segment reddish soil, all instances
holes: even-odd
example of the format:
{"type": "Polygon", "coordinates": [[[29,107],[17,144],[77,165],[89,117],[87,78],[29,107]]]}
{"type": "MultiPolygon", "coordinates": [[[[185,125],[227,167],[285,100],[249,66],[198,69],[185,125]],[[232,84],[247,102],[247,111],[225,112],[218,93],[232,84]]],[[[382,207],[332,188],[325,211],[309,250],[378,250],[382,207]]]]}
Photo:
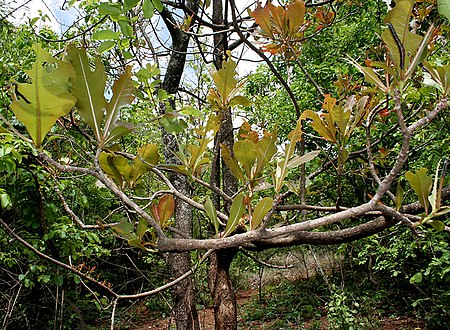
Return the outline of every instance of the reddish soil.
{"type": "MultiPolygon", "coordinates": [[[[386,318],[381,321],[381,326],[376,330],[426,330],[423,323],[413,318],[405,317],[399,317],[397,318],[386,318]]],[[[149,321],[133,329],[136,330],[166,330],[175,328],[174,320],[170,318],[160,319],[162,318],[149,321]]],[[[198,311],[199,315],[200,325],[202,330],[214,330],[214,317],[212,308],[205,308],[198,311]]],[[[246,302],[253,298],[258,293],[254,290],[248,290],[244,291],[237,292],[237,302],[238,306],[242,306],[246,302]]],[[[271,323],[274,323],[275,321],[264,323],[255,321],[247,325],[248,329],[256,330],[259,329],[271,329],[271,323]]],[[[326,318],[324,315],[320,320],[322,325],[320,329],[323,330],[328,330],[328,323],[326,318]]],[[[318,324],[314,320],[304,323],[305,329],[318,324]]]]}

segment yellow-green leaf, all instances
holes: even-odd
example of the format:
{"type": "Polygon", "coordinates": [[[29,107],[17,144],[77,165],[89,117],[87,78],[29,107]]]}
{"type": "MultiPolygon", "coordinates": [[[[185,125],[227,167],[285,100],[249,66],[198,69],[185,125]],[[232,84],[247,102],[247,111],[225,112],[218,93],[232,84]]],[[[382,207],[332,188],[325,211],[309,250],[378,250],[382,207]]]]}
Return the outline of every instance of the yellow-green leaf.
{"type": "Polygon", "coordinates": [[[215,231],[216,235],[218,235],[219,229],[219,219],[218,221],[216,210],[212,201],[209,196],[207,196],[205,201],[204,206],[206,212],[208,216],[211,220],[213,224],[215,231]]]}
{"type": "Polygon", "coordinates": [[[76,107],[83,120],[90,126],[99,141],[101,138],[101,125],[106,107],[106,101],[104,95],[106,83],[106,75],[103,64],[99,58],[96,59],[96,67],[94,71],[90,70],[90,65],[85,50],[76,48],[73,44],[67,48],[68,59],[74,68],[76,73],[76,78],[72,82],[72,86],[71,90],[73,94],[77,99],[76,107]]]}
{"type": "Polygon", "coordinates": [[[424,207],[427,214],[428,214],[428,197],[430,193],[432,188],[433,180],[426,174],[428,170],[424,168],[420,168],[415,174],[409,171],[405,174],[406,179],[407,179],[414,191],[418,197],[420,204],[424,207]]]}
{"type": "Polygon", "coordinates": [[[244,198],[243,194],[238,194],[233,201],[230,209],[230,213],[229,217],[224,233],[224,237],[226,237],[230,235],[237,227],[241,218],[245,211],[244,198]]]}
{"type": "Polygon", "coordinates": [[[255,206],[250,222],[250,229],[253,230],[257,228],[259,226],[266,215],[270,210],[272,207],[273,203],[273,199],[269,197],[265,197],[255,206]]]}
{"type": "Polygon", "coordinates": [[[240,164],[241,164],[245,171],[248,179],[252,179],[252,175],[251,171],[254,164],[257,156],[256,147],[252,142],[245,140],[235,141],[233,148],[235,157],[240,164]]]}
{"type": "Polygon", "coordinates": [[[54,58],[38,44],[32,47],[36,54],[36,60],[31,70],[26,71],[31,80],[31,84],[25,83],[17,83],[18,90],[23,97],[14,99],[11,105],[13,111],[18,120],[22,122],[25,126],[36,146],[40,147],[43,140],[58,118],[69,113],[71,109],[75,104],[76,100],[68,91],[70,85],[68,80],[74,78],[75,73],[71,64],[54,58]]]}

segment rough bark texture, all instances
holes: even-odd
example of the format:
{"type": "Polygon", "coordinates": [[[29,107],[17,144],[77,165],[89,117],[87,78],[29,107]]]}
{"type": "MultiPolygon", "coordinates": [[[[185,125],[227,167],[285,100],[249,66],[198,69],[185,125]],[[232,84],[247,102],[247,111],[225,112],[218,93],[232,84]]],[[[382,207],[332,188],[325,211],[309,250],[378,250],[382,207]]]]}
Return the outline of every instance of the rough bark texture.
{"type": "Polygon", "coordinates": [[[208,282],[212,296],[214,313],[215,325],[215,330],[226,330],[237,329],[237,318],[236,297],[229,275],[229,267],[237,251],[233,249],[228,249],[226,250],[217,251],[211,255],[208,276],[208,282]]]}
{"type": "MultiPolygon", "coordinates": [[[[232,261],[236,254],[236,250],[230,250],[215,251],[210,257],[210,261],[208,273],[208,282],[213,301],[214,310],[215,326],[215,330],[225,329],[230,330],[237,329],[237,309],[235,293],[229,275],[229,268],[232,261]]],[[[216,156],[212,167],[211,180],[213,185],[220,186],[220,178],[222,178],[222,187],[225,193],[231,196],[237,191],[237,182],[228,167],[221,161],[219,143],[226,145],[232,151],[234,142],[232,116],[230,109],[222,110],[221,117],[221,126],[216,137],[215,150],[216,156]]],[[[216,69],[222,68],[222,61],[228,46],[227,33],[218,33],[214,35],[214,62],[216,69]]],[[[225,21],[224,14],[228,10],[224,10],[222,0],[214,0],[212,19],[214,24],[219,25],[223,25],[225,21]]],[[[224,202],[224,212],[228,213],[230,205],[224,202]]],[[[218,198],[214,201],[218,210],[220,206],[218,198]]]]}
{"type": "MultiPolygon", "coordinates": [[[[170,12],[164,10],[161,14],[171,35],[172,43],[172,51],[165,76],[161,87],[170,94],[175,94],[179,88],[186,61],[186,55],[189,43],[189,35],[180,30],[175,27],[176,25],[170,12]]],[[[200,330],[195,301],[195,296],[192,278],[188,278],[174,286],[172,289],[173,307],[172,313],[178,330],[200,330]]],[[[192,214],[190,206],[186,203],[179,199],[175,199],[176,206],[175,213],[175,228],[184,233],[190,236],[192,233],[192,214]]],[[[187,272],[191,266],[189,251],[188,252],[172,253],[167,256],[167,261],[173,278],[177,278],[187,272]]],[[[167,163],[177,163],[178,161],[172,152],[178,149],[175,137],[163,130],[162,135],[164,148],[164,155],[167,163]]],[[[186,196],[190,196],[190,186],[185,176],[173,173],[168,176],[175,188],[186,196]]],[[[198,1],[188,1],[186,5],[195,12],[198,10],[198,1]]],[[[160,113],[166,113],[168,109],[165,104],[161,104],[160,109],[160,113]]],[[[173,110],[176,106],[173,98],[170,103],[173,110]]]]}

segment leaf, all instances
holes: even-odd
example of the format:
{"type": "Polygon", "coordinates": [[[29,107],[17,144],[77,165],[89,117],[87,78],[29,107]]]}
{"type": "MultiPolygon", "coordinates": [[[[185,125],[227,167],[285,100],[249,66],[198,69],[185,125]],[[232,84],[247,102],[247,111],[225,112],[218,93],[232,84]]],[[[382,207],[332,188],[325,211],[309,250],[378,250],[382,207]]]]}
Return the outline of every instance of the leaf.
{"type": "Polygon", "coordinates": [[[141,218],[139,222],[136,234],[139,239],[142,240],[144,235],[148,228],[148,224],[146,220],[142,218],[141,218]]]}
{"type": "Polygon", "coordinates": [[[134,158],[132,166],[132,173],[130,181],[130,186],[133,187],[137,180],[151,168],[147,163],[154,165],[156,165],[159,161],[160,156],[159,155],[157,146],[153,144],[148,144],[138,149],[137,154],[140,156],[134,158]],[[142,158],[146,163],[144,163],[141,159],[142,158]]]}
{"type": "Polygon", "coordinates": [[[252,102],[244,96],[238,95],[229,100],[229,106],[241,105],[242,106],[248,107],[252,105],[252,102]]]}
{"type": "Polygon", "coordinates": [[[263,136],[257,143],[257,150],[256,167],[254,171],[254,177],[257,177],[262,171],[264,167],[273,157],[277,150],[276,144],[277,136],[277,132],[269,133],[264,130],[263,136]]]}
{"type": "Polygon", "coordinates": [[[436,230],[439,231],[444,231],[445,229],[445,224],[442,222],[438,220],[431,220],[427,222],[436,230]]]}
{"type": "Polygon", "coordinates": [[[250,229],[253,230],[259,227],[259,226],[266,215],[270,210],[272,207],[273,203],[273,199],[269,197],[265,197],[255,206],[250,222],[250,229]]]}
{"type": "Polygon", "coordinates": [[[237,65],[230,57],[227,61],[223,61],[221,69],[213,73],[212,75],[216,88],[221,100],[223,105],[226,104],[230,95],[237,86],[237,81],[235,77],[237,73],[236,69],[237,65]]]}
{"type": "Polygon", "coordinates": [[[142,7],[143,14],[145,19],[150,19],[153,17],[154,13],[154,6],[151,0],[143,0],[142,7]]]}
{"type": "Polygon", "coordinates": [[[36,54],[36,60],[31,70],[25,71],[31,80],[31,84],[25,83],[17,83],[18,92],[24,96],[19,99],[14,97],[11,107],[18,120],[24,124],[35,144],[39,148],[46,135],[55,123],[58,118],[64,116],[70,112],[71,108],[75,105],[76,99],[68,92],[69,86],[69,79],[73,79],[76,75],[71,64],[54,58],[39,45],[35,44],[32,48],[36,54]]]}
{"type": "Polygon", "coordinates": [[[315,150],[317,151],[313,151],[309,152],[302,156],[296,156],[292,158],[291,159],[287,164],[287,166],[289,169],[297,167],[305,163],[310,161],[315,158],[320,154],[320,150],[315,150]]]}
{"type": "Polygon", "coordinates": [[[244,198],[243,194],[241,193],[236,196],[231,205],[229,218],[224,232],[223,237],[226,237],[230,235],[237,227],[241,218],[245,211],[244,198]]]}
{"type": "Polygon", "coordinates": [[[133,233],[134,229],[134,225],[127,221],[127,219],[123,219],[117,224],[112,227],[114,231],[115,231],[122,237],[127,240],[131,240],[136,238],[136,235],[133,233]]]}
{"type": "Polygon", "coordinates": [[[405,79],[403,71],[407,70],[410,65],[411,59],[416,55],[418,48],[422,41],[423,37],[417,34],[411,33],[409,30],[409,25],[412,11],[415,1],[413,0],[401,0],[396,3],[396,5],[387,15],[385,20],[388,24],[392,24],[393,29],[398,38],[398,42],[390,29],[386,29],[382,34],[382,38],[388,47],[390,55],[399,72],[401,73],[401,79],[405,79]]]}
{"type": "Polygon", "coordinates": [[[156,208],[157,213],[160,226],[164,228],[167,223],[167,222],[174,212],[175,210],[175,202],[173,196],[168,194],[165,194],[160,200],[156,208]]]}
{"type": "Polygon", "coordinates": [[[187,124],[184,120],[176,118],[176,117],[170,114],[165,114],[159,121],[160,125],[169,133],[173,134],[177,134],[182,133],[185,129],[189,128],[187,124]]]}
{"type": "Polygon", "coordinates": [[[92,37],[93,40],[119,40],[119,35],[117,32],[110,30],[99,30],[94,33],[92,37]]]}
{"type": "Polygon", "coordinates": [[[334,132],[330,125],[322,120],[319,116],[318,114],[313,111],[309,110],[305,110],[300,117],[301,120],[310,119],[312,120],[311,125],[316,132],[324,139],[334,143],[336,142],[336,137],[334,132]]]}
{"type": "Polygon", "coordinates": [[[126,135],[132,132],[135,128],[132,124],[118,121],[116,121],[112,126],[109,133],[107,139],[102,143],[106,146],[126,135]]]}
{"type": "Polygon", "coordinates": [[[227,166],[232,172],[234,176],[238,179],[245,182],[245,178],[241,170],[235,157],[232,157],[230,152],[227,146],[226,146],[222,144],[220,145],[221,149],[221,154],[222,158],[227,166]]]}
{"type": "Polygon", "coordinates": [[[112,49],[116,44],[116,42],[115,41],[111,41],[107,40],[109,41],[105,41],[100,44],[97,50],[99,54],[101,54],[112,49]]]}
{"type": "Polygon", "coordinates": [[[450,21],[450,0],[437,0],[438,11],[440,15],[444,16],[445,17],[450,21]]]}
{"type": "Polygon", "coordinates": [[[163,7],[164,8],[161,0],[152,0],[152,2],[154,6],[157,10],[159,12],[163,11],[163,7]]]}
{"type": "Polygon", "coordinates": [[[398,182],[397,187],[395,198],[395,200],[396,210],[399,211],[402,205],[404,195],[404,191],[400,183],[401,182],[398,182]]]}
{"type": "Polygon", "coordinates": [[[411,171],[406,172],[405,176],[411,186],[418,197],[420,203],[425,209],[425,211],[428,215],[428,195],[430,194],[433,182],[431,178],[427,176],[427,169],[421,168],[415,173],[409,172],[411,171]]]}
{"type": "Polygon", "coordinates": [[[120,114],[120,110],[125,106],[130,105],[134,98],[133,94],[134,92],[134,87],[131,78],[131,66],[127,66],[125,71],[114,83],[112,88],[113,96],[106,106],[106,120],[104,126],[104,132],[102,141],[105,141],[107,136],[112,128],[113,125],[116,121],[120,114]]]}
{"type": "Polygon", "coordinates": [[[207,196],[205,201],[204,206],[206,212],[208,216],[211,220],[213,224],[215,231],[216,235],[218,235],[219,230],[219,226],[220,224],[218,219],[217,216],[216,210],[212,201],[209,196],[207,196]]]}
{"type": "Polygon", "coordinates": [[[347,60],[356,67],[360,72],[364,74],[365,80],[367,82],[373,84],[379,88],[386,93],[390,90],[389,89],[380,79],[373,69],[369,67],[364,67],[352,59],[347,60]]]}
{"type": "Polygon", "coordinates": [[[298,120],[295,129],[290,132],[288,136],[290,138],[290,142],[286,145],[285,152],[285,156],[283,160],[277,163],[277,166],[275,174],[275,191],[278,192],[280,191],[283,185],[284,180],[287,174],[288,167],[287,165],[294,152],[296,145],[296,143],[302,139],[302,133],[303,135],[301,123],[303,119],[302,116],[298,120]]]}
{"type": "Polygon", "coordinates": [[[235,157],[240,164],[241,164],[245,171],[248,179],[252,179],[252,175],[251,171],[254,164],[257,156],[256,147],[252,142],[245,140],[241,140],[234,143],[233,149],[235,157]]]}
{"type": "Polygon", "coordinates": [[[104,96],[104,92],[106,84],[106,74],[100,58],[96,58],[96,69],[91,71],[85,49],[78,49],[73,44],[68,46],[68,59],[75,70],[76,74],[76,79],[71,81],[72,85],[71,92],[77,99],[76,106],[81,117],[91,128],[94,132],[99,142],[101,136],[101,125],[106,107],[106,101],[104,96]]]}

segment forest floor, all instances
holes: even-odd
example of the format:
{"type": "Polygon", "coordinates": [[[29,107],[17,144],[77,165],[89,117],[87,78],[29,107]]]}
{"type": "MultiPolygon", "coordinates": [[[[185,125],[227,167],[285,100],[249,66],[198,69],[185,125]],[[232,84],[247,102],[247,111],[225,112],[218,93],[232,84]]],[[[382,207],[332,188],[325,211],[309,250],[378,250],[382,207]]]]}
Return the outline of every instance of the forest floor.
{"type": "MultiPolygon", "coordinates": [[[[283,281],[295,282],[300,281],[308,281],[316,277],[326,277],[331,274],[339,271],[341,260],[335,258],[328,253],[320,255],[295,255],[271,258],[270,262],[280,265],[296,265],[285,269],[273,269],[267,268],[258,274],[252,273],[240,274],[242,288],[237,290],[236,296],[238,308],[239,329],[243,330],[252,329],[274,330],[287,329],[329,330],[325,305],[318,307],[320,311],[319,315],[310,319],[304,318],[302,324],[289,327],[279,325],[280,319],[262,320],[246,320],[246,315],[252,314],[254,308],[259,312],[267,307],[267,302],[259,300],[259,288],[264,288],[268,286],[276,286],[283,281]]],[[[425,330],[424,322],[409,316],[384,317],[380,315],[374,318],[376,323],[369,329],[376,330],[425,330]]],[[[138,325],[133,325],[130,329],[140,330],[175,329],[174,318],[166,317],[153,318],[143,305],[138,319],[146,321],[138,325]]],[[[214,315],[212,307],[205,307],[198,310],[201,330],[214,330],[214,315]]]]}

